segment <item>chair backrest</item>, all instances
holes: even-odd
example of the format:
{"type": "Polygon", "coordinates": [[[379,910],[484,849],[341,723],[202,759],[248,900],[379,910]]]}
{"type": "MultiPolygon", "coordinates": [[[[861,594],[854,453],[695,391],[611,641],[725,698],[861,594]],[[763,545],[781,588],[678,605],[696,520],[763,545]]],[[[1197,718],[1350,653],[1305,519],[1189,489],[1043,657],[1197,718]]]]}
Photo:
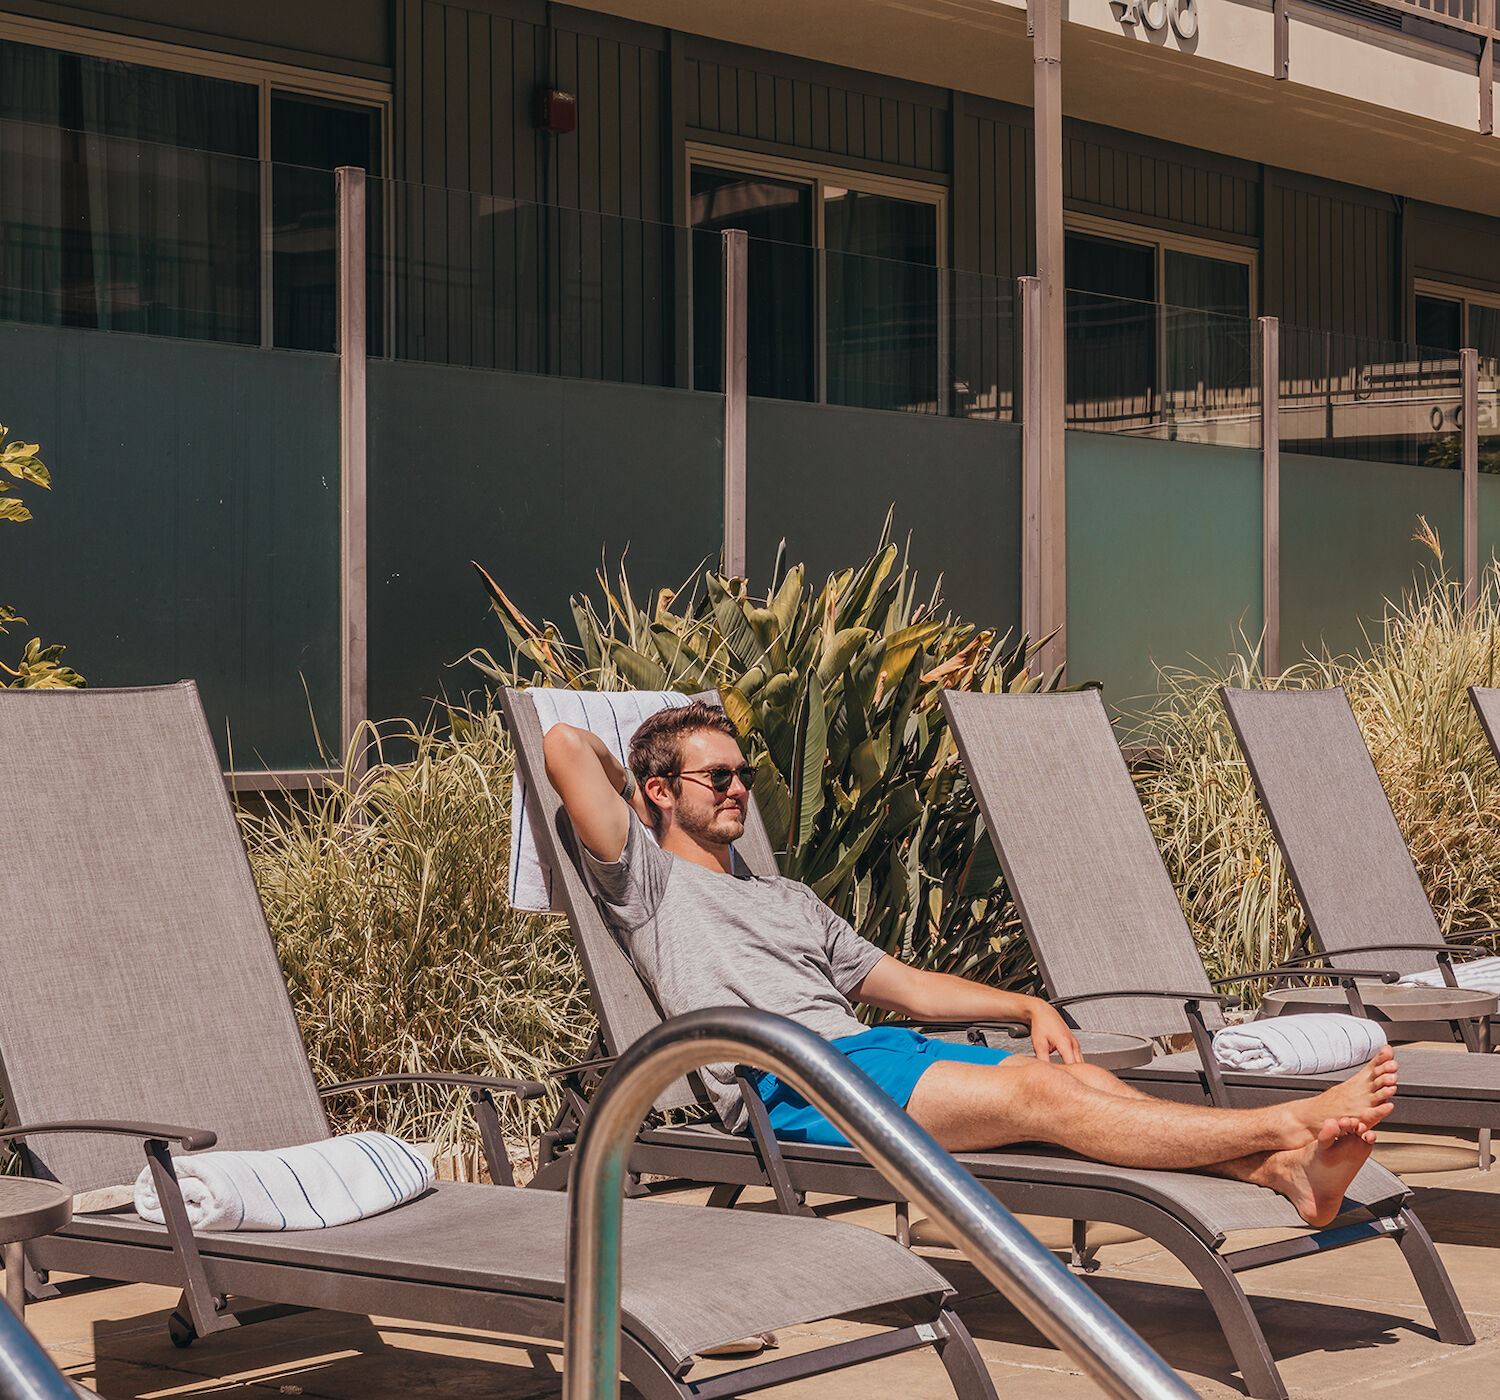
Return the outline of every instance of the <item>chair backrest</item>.
{"type": "MultiPolygon", "coordinates": [[[[1060,998],[1094,993],[1157,990],[1209,995],[1212,989],[1098,691],[1017,695],[945,691],[942,701],[1004,873],[1050,995],[1060,998]]],[[[1181,1033],[1191,1028],[1180,1004],[1161,999],[1115,998],[1068,1008],[1081,1028],[1146,1036],[1181,1033]]],[[[1214,1029],[1221,1021],[1215,1004],[1204,1004],[1205,1024],[1214,1029]]]]}
{"type": "Polygon", "coordinates": [[[1468,690],[1469,697],[1494,755],[1500,761],[1500,689],[1471,686],[1468,690]]]}
{"type": "MultiPolygon", "coordinates": [[[[328,1129],[196,688],[186,681],[157,689],[0,691],[0,1033],[0,1083],[12,1121],[131,1119],[213,1129],[225,1148],[273,1148],[326,1137],[328,1129]]],[[[127,1139],[60,1135],[29,1143],[35,1168],[79,1190],[132,1181],[145,1163],[139,1144],[127,1139]]]]}
{"type": "Polygon", "coordinates": [[[1442,934],[1344,690],[1256,690],[1225,687],[1219,692],[1317,945],[1336,965],[1408,973],[1434,968],[1434,953],[1423,950],[1340,954],[1340,950],[1377,944],[1441,943],[1442,934]]]}
{"type": "MultiPolygon", "coordinates": [[[[606,1051],[615,1056],[664,1019],[652,996],[605,921],[583,875],[576,837],[558,796],[546,777],[542,730],[534,704],[526,691],[507,688],[501,692],[501,703],[514,744],[516,761],[536,806],[535,840],[554,873],[554,892],[560,890],[599,1020],[606,1051]]],[[[735,853],[756,875],[776,875],[779,869],[764,825],[752,798],[747,810],[745,833],[735,844],[735,853]]],[[[704,1098],[688,1078],[676,1082],[657,1100],[656,1107],[663,1111],[695,1105],[704,1098]]],[[[718,705],[718,694],[709,691],[694,698],[718,705]]]]}

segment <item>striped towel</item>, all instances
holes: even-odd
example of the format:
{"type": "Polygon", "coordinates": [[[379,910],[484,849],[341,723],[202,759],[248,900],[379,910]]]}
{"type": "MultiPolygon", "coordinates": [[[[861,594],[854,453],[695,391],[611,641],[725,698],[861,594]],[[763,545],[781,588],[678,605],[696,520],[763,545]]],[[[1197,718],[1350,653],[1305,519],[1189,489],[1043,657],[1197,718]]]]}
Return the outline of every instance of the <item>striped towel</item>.
{"type": "MultiPolygon", "coordinates": [[[[664,708],[687,706],[691,698],[680,693],[643,691],[589,692],[557,688],[533,688],[525,692],[534,703],[543,735],[555,723],[564,722],[586,730],[601,738],[617,758],[624,764],[633,733],[646,718],[664,708]]],[[[563,912],[563,905],[553,892],[553,873],[535,843],[534,828],[540,817],[536,803],[530,798],[518,767],[514,773],[511,804],[513,818],[509,894],[511,905],[520,910],[563,912]]]]}
{"type": "MultiPolygon", "coordinates": [[[[422,1194],[434,1181],[432,1166],[416,1150],[395,1138],[379,1132],[360,1132],[276,1151],[213,1151],[173,1159],[190,1223],[195,1231],[281,1231],[315,1229],[347,1223],[389,1210],[422,1194]]],[[[162,1223],[164,1218],[149,1167],[143,1170],[135,1184],[135,1210],[142,1219],[162,1223]]]]}
{"type": "Polygon", "coordinates": [[[1340,1013],[1292,1014],[1221,1029],[1213,1036],[1214,1057],[1220,1066],[1230,1070],[1264,1074],[1316,1075],[1366,1064],[1387,1041],[1384,1031],[1375,1022],[1340,1013]]]}
{"type": "MultiPolygon", "coordinates": [[[[1500,957],[1488,957],[1465,962],[1454,961],[1453,970],[1459,987],[1500,994],[1500,957]]],[[[1435,969],[1407,975],[1400,978],[1399,985],[1438,987],[1444,987],[1446,983],[1440,970],[1435,969]]]]}

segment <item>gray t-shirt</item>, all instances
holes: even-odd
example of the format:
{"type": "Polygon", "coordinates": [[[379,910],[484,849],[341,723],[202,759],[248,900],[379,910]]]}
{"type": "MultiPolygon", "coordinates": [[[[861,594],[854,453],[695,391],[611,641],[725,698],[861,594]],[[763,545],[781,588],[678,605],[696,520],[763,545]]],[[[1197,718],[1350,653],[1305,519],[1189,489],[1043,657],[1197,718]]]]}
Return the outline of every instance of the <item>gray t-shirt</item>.
{"type": "MultiPolygon", "coordinates": [[[[848,998],[884,954],[800,883],[780,877],[757,877],[737,867],[735,875],[710,870],[661,851],[632,810],[625,847],[617,863],[601,862],[584,849],[587,873],[603,904],[605,917],[666,1016],[726,1005],[747,1005],[783,1015],[829,1040],[866,1030],[854,1014],[848,998]]],[[[731,1130],[741,1131],[749,1119],[733,1082],[731,1065],[706,1066],[702,1076],[720,1116],[731,1130]]]]}

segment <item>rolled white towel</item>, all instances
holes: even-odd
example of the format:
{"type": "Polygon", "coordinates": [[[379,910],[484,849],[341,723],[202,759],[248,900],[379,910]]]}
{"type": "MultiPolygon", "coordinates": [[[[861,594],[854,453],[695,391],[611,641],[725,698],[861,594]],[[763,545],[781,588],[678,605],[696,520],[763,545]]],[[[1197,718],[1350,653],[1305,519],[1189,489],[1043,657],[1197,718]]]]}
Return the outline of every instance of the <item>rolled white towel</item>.
{"type": "Polygon", "coordinates": [[[1382,1028],[1373,1021],[1339,1013],[1287,1015],[1220,1029],[1213,1038],[1214,1057],[1222,1068],[1244,1072],[1292,1075],[1317,1075],[1366,1064],[1388,1040],[1382,1028]]]}
{"type": "MultiPolygon", "coordinates": [[[[1464,962],[1456,961],[1452,965],[1458,987],[1500,994],[1500,957],[1487,957],[1464,962]]],[[[1435,968],[1429,971],[1405,975],[1400,978],[1399,985],[1439,987],[1447,986],[1441,970],[1435,968]]]]}
{"type": "MultiPolygon", "coordinates": [[[[172,1159],[190,1223],[195,1231],[280,1231],[314,1229],[347,1223],[391,1209],[420,1195],[434,1182],[432,1166],[414,1148],[382,1132],[360,1132],[276,1151],[213,1151],[172,1159]]],[[[164,1219],[149,1166],[142,1171],[135,1184],[135,1211],[143,1219],[160,1223],[164,1219]]]]}
{"type": "MultiPolygon", "coordinates": [[[[607,692],[578,691],[562,688],[532,687],[525,693],[533,701],[543,735],[556,723],[564,722],[597,735],[623,764],[627,761],[630,739],[644,719],[664,708],[686,706],[691,699],[682,693],[643,691],[607,692]]],[[[514,773],[511,799],[512,839],[509,892],[511,906],[524,910],[563,912],[561,901],[554,893],[553,872],[536,845],[534,829],[540,815],[517,766],[514,773]]]]}

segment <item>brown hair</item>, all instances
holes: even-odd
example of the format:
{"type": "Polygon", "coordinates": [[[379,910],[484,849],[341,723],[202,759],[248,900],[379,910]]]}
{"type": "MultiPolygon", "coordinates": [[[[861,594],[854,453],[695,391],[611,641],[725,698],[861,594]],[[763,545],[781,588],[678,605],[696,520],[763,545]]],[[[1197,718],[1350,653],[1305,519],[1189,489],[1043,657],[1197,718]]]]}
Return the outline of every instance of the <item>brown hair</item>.
{"type": "MultiPolygon", "coordinates": [[[[642,795],[651,814],[653,827],[660,829],[661,815],[659,810],[644,793],[644,785],[649,778],[666,776],[673,773],[681,764],[681,741],[686,735],[705,730],[715,730],[739,741],[738,729],[722,708],[695,700],[684,706],[665,708],[647,718],[636,730],[630,742],[629,766],[642,790],[642,795]]],[[[680,778],[667,777],[673,793],[681,793],[680,778]]]]}

